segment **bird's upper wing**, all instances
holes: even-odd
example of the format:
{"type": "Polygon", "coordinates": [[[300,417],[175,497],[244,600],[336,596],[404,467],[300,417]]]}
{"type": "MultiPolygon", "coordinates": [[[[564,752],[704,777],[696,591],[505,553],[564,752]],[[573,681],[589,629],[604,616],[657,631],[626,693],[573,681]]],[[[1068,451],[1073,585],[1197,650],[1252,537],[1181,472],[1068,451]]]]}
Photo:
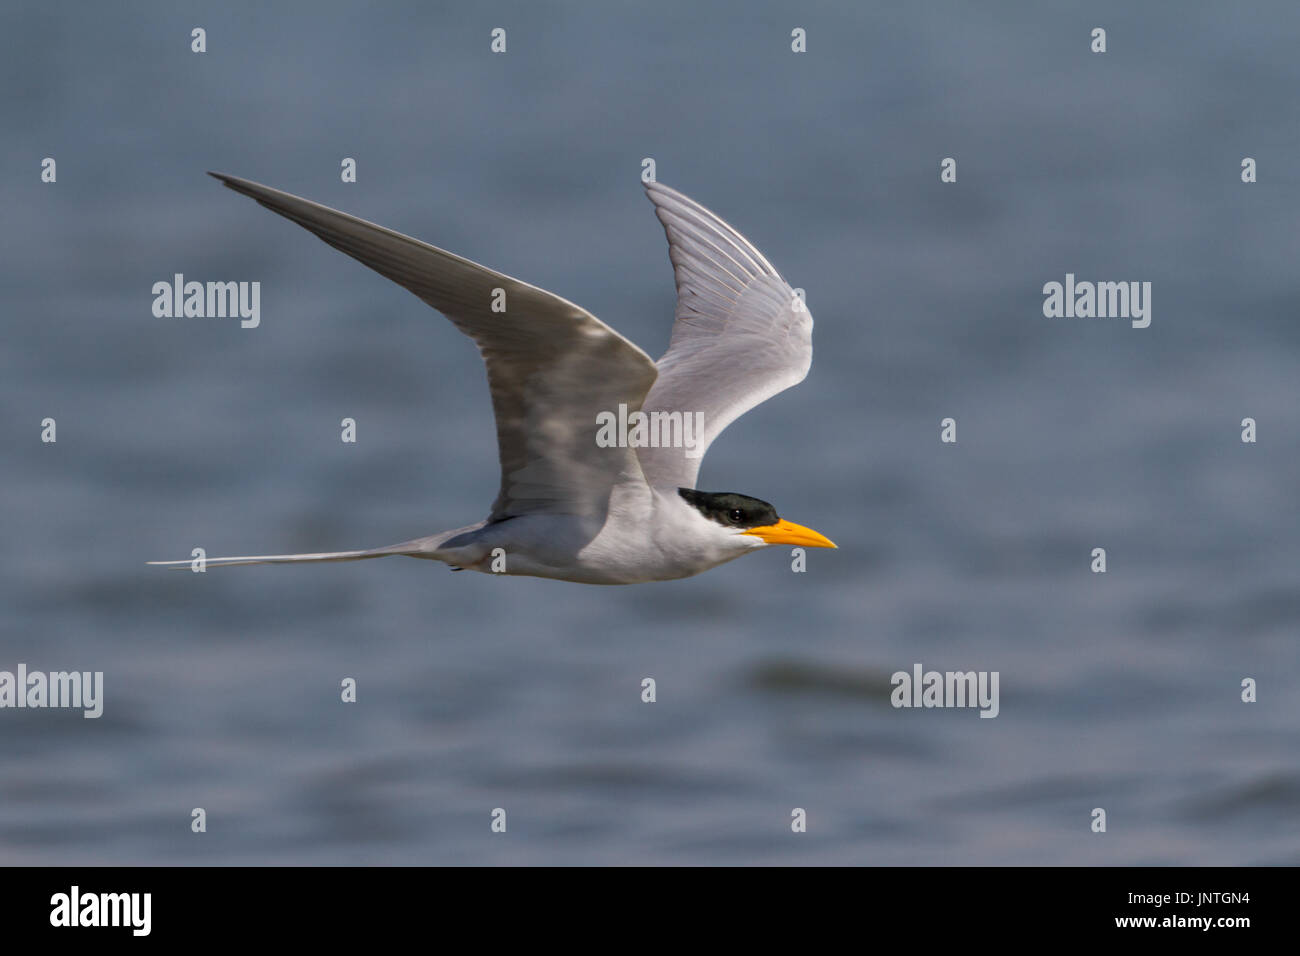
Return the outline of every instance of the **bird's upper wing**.
{"type": "Polygon", "coordinates": [[[682,413],[683,417],[702,414],[703,435],[680,434],[697,439],[693,446],[638,448],[643,473],[653,486],[694,488],[703,453],[722,430],[746,411],[804,379],[811,365],[811,315],[792,289],[754,245],[715,214],[675,190],[654,182],[645,187],[667,235],[677,288],[676,318],[668,350],[658,362],[659,376],[643,403],[643,413],[682,413]]]}
{"type": "Polygon", "coordinates": [[[404,287],[442,313],[478,345],[486,364],[496,422],[502,478],[490,521],[539,512],[574,514],[602,520],[612,487],[621,480],[643,480],[634,449],[597,446],[597,414],[617,411],[620,403],[637,410],[658,374],[649,356],[584,309],[556,295],[417,240],[313,202],[247,180],[212,173],[227,186],[309,230],[322,240],[404,287]],[[505,311],[493,311],[494,302],[504,303],[505,311]]]}

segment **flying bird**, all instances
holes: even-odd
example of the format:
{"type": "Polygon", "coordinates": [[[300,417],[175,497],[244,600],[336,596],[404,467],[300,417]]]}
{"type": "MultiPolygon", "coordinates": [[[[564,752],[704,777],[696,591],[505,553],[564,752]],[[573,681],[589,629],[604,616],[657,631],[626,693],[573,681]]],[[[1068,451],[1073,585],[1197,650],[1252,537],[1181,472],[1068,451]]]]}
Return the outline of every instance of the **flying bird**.
{"type": "MultiPolygon", "coordinates": [[[[686,578],[767,546],[837,547],[818,532],[780,518],[771,503],[744,494],[698,491],[696,481],[704,451],[727,425],[756,405],[803,380],[810,367],[812,318],[803,302],[758,249],[718,216],[672,188],[653,182],[644,187],[666,232],[677,288],[676,314],[669,348],[658,362],[585,309],[561,297],[415,239],[305,199],[237,177],[209,173],[227,186],[314,233],[320,239],[402,286],[441,313],[477,344],[485,361],[496,424],[501,475],[500,490],[487,518],[467,527],[370,550],[205,559],[207,567],[358,560],[398,555],[442,561],[453,568],[611,585],[686,578]]],[[[149,563],[189,567],[190,560],[149,563]]]]}

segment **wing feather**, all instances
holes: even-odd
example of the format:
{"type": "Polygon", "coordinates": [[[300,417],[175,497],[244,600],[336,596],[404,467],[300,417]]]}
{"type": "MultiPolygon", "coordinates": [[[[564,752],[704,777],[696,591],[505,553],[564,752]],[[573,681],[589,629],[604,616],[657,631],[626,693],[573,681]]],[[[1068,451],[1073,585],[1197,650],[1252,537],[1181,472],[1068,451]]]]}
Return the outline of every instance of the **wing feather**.
{"type": "Polygon", "coordinates": [[[558,296],[428,244],[308,200],[240,178],[213,173],[222,183],[314,233],[322,240],[407,289],[446,316],[478,345],[486,364],[497,428],[502,483],[489,520],[499,520],[536,512],[576,514],[602,521],[611,491],[618,482],[644,480],[633,448],[601,448],[596,444],[597,415],[626,403],[630,412],[639,409],[658,372],[655,365],[644,352],[586,310],[558,296]],[[492,311],[497,289],[505,291],[505,312],[492,311]]]}
{"type": "Polygon", "coordinates": [[[646,479],[655,486],[694,488],[703,453],[727,425],[753,407],[803,380],[811,365],[812,316],[761,251],[721,218],[677,191],[654,182],[645,188],[667,235],[678,295],[674,326],[669,348],[657,363],[659,375],[642,405],[643,412],[702,414],[704,428],[694,448],[676,447],[641,448],[637,451],[646,479]]]}

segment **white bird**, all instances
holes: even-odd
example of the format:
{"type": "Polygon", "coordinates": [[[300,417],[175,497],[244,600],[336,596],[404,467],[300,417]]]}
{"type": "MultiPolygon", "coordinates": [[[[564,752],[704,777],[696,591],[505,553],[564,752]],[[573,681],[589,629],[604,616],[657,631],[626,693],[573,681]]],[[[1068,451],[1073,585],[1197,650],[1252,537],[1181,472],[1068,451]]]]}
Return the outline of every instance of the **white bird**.
{"type": "MultiPolygon", "coordinates": [[[[676,316],[669,348],[658,363],[595,316],[563,298],[412,238],[293,195],[236,177],[212,173],[219,181],[316,234],[319,238],[417,295],[477,343],[486,365],[497,431],[502,484],[488,518],[466,527],[371,550],[206,559],[206,566],[362,560],[394,554],[436,560],[457,568],[594,584],[622,584],[686,578],[771,544],[836,548],[820,533],[779,518],[771,504],[742,494],[702,492],[694,488],[703,453],[726,426],[751,408],[805,379],[811,363],[812,318],[800,298],[755,246],[708,209],[666,186],[650,182],[645,188],[667,235],[677,288],[676,316]]],[[[189,566],[189,560],[150,564],[189,566]]]]}

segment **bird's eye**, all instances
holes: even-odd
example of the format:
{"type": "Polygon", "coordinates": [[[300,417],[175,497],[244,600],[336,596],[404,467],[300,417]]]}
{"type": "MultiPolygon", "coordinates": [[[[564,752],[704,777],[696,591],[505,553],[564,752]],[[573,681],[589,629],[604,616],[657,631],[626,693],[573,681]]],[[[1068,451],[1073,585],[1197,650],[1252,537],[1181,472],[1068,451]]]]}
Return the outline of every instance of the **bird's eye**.
{"type": "Polygon", "coordinates": [[[744,520],[744,513],[739,509],[732,509],[729,513],[730,520],[738,524],[744,520]]]}

